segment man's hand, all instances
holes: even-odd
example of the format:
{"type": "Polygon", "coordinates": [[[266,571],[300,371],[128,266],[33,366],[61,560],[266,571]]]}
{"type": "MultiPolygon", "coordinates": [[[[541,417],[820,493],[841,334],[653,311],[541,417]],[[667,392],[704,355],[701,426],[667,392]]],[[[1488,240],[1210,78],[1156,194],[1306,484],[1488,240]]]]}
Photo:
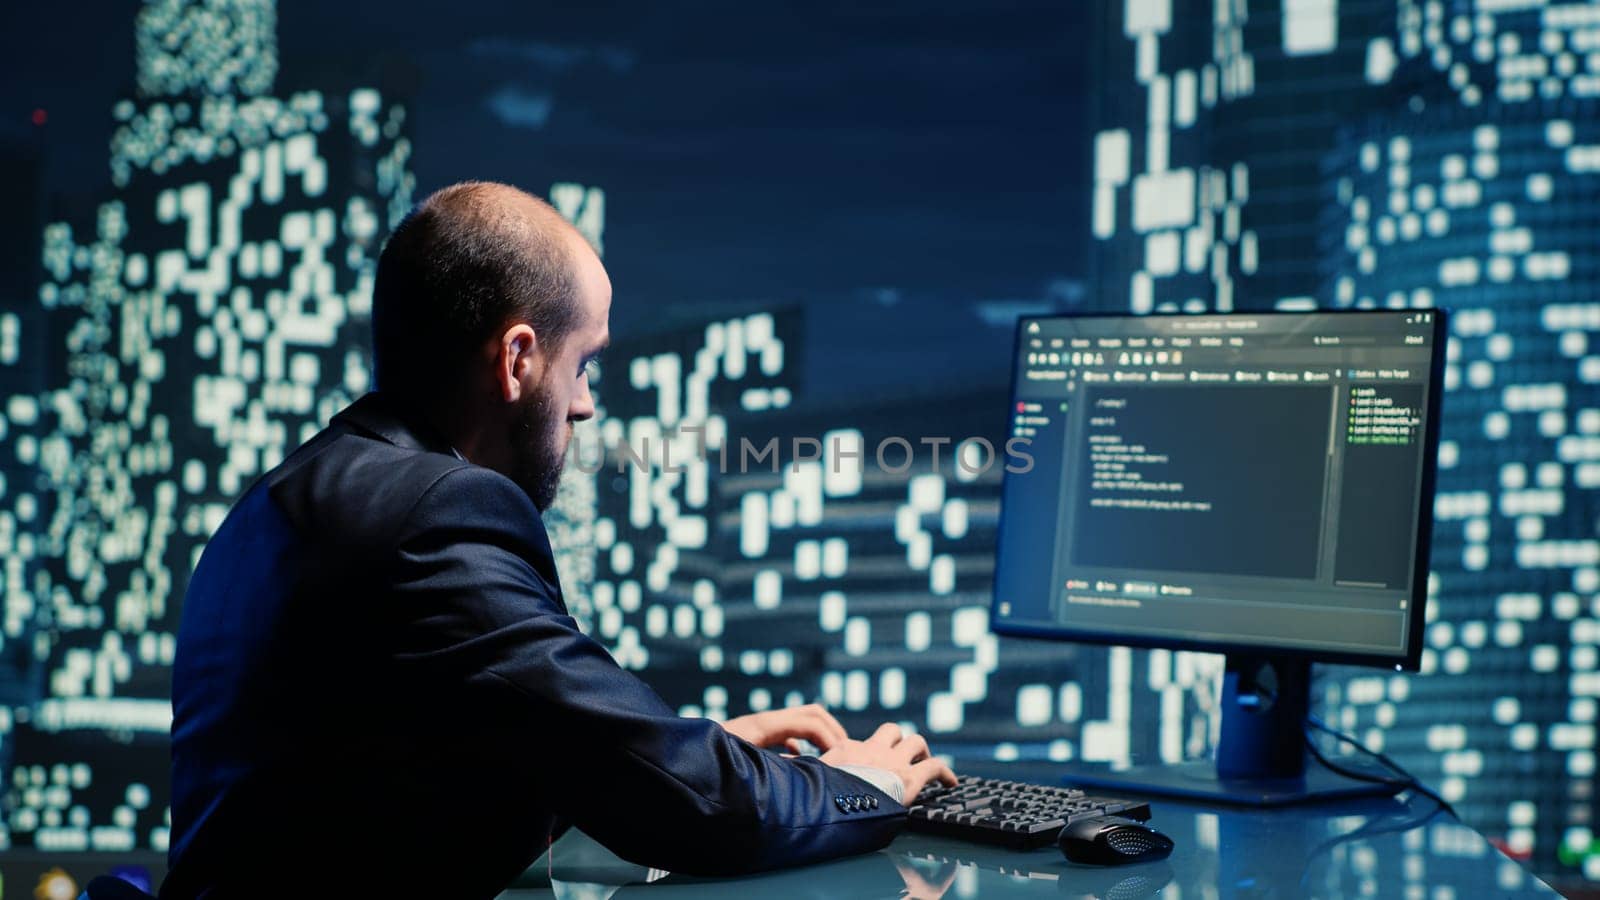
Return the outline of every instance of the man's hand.
{"type": "Polygon", "coordinates": [[[933,781],[938,781],[952,786],[956,785],[956,777],[950,767],[937,758],[932,758],[926,740],[919,735],[904,735],[901,728],[893,723],[883,723],[867,741],[846,740],[831,747],[821,756],[821,760],[832,765],[857,765],[873,767],[892,772],[900,777],[905,786],[904,805],[910,806],[924,786],[933,781]]]}
{"type": "Polygon", "coordinates": [[[802,752],[798,741],[802,739],[825,751],[850,740],[842,725],[821,705],[810,705],[763,712],[737,717],[723,723],[724,729],[731,734],[759,747],[766,748],[784,747],[796,754],[802,752]]]}

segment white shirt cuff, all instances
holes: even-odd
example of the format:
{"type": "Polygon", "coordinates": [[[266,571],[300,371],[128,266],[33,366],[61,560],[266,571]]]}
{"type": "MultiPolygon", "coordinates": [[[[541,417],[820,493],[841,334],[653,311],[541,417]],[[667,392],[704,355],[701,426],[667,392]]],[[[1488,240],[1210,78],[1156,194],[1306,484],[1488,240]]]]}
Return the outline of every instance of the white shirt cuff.
{"type": "Polygon", "coordinates": [[[904,805],[905,786],[900,777],[892,772],[874,767],[846,764],[835,767],[867,782],[900,804],[904,805]]]}

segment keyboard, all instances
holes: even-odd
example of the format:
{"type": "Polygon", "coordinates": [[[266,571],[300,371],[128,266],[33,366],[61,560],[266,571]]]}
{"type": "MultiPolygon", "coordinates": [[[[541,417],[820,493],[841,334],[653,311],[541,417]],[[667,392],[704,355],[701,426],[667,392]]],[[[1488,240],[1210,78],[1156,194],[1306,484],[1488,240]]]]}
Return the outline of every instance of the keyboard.
{"type": "Polygon", "coordinates": [[[1089,795],[1081,790],[961,775],[955,788],[935,783],[923,788],[909,809],[909,828],[913,831],[1029,850],[1054,844],[1062,828],[1075,820],[1111,814],[1143,821],[1151,817],[1150,807],[1146,802],[1089,795]]]}

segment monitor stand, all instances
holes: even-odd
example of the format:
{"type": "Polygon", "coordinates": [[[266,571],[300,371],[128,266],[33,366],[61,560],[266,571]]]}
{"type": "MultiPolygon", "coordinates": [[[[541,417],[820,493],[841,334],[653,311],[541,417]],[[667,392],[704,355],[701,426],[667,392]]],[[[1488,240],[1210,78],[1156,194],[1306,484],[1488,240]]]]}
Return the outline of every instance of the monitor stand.
{"type": "Polygon", "coordinates": [[[1215,762],[1195,762],[1172,765],[1139,766],[1118,770],[1072,770],[1063,780],[1094,791],[1135,793],[1252,806],[1278,806],[1397,794],[1400,786],[1348,778],[1318,765],[1308,766],[1304,731],[1310,691],[1310,663],[1282,658],[1228,655],[1224,680],[1221,731],[1215,762]]]}

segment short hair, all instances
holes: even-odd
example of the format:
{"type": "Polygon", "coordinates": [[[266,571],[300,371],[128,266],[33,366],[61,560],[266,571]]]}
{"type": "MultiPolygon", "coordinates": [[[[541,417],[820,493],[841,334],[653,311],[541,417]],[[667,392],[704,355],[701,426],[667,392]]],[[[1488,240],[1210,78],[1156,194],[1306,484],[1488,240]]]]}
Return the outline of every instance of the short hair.
{"type": "Polygon", "coordinates": [[[578,323],[577,283],[567,223],[550,205],[513,187],[489,182],[463,182],[436,191],[409,212],[391,234],[380,256],[374,287],[372,319],[375,381],[382,391],[438,400],[463,387],[479,348],[498,331],[516,321],[529,323],[545,351],[557,349],[578,323]]]}

